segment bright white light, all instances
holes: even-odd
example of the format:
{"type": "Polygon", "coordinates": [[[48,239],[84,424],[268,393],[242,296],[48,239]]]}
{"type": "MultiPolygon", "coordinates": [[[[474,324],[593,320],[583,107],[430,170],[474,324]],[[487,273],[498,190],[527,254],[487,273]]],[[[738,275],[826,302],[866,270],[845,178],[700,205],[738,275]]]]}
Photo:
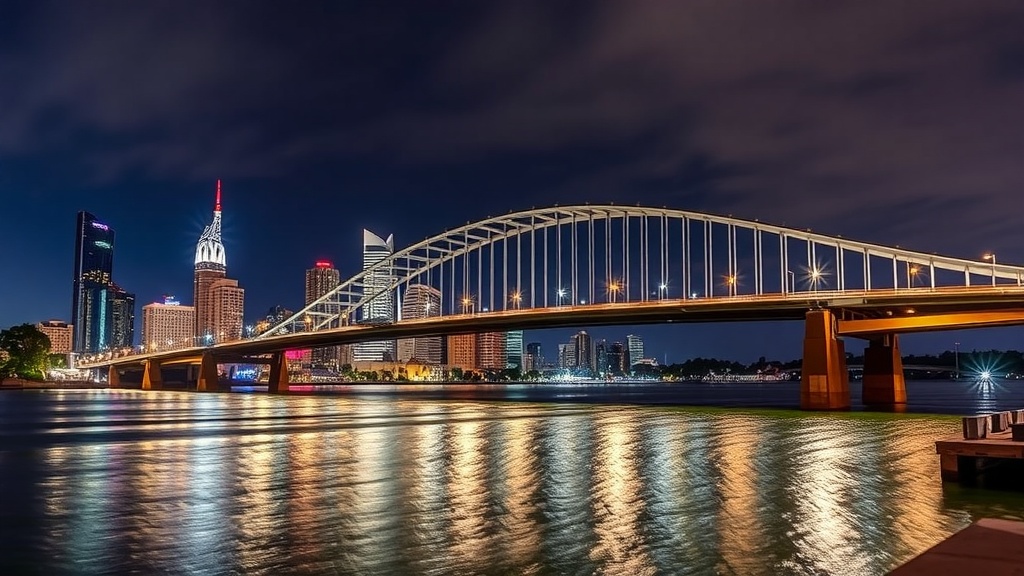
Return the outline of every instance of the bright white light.
{"type": "Polygon", "coordinates": [[[980,372],[980,379],[984,380],[988,380],[991,379],[991,372],[987,370],[980,372]]]}

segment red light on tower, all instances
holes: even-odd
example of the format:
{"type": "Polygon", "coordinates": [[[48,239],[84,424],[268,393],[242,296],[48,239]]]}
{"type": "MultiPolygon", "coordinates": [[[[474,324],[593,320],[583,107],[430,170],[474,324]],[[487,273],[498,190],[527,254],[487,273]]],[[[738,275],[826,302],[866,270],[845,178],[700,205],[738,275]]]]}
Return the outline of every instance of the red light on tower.
{"type": "Polygon", "coordinates": [[[316,262],[315,265],[316,268],[332,268],[333,266],[331,262],[322,260],[316,262]]]}

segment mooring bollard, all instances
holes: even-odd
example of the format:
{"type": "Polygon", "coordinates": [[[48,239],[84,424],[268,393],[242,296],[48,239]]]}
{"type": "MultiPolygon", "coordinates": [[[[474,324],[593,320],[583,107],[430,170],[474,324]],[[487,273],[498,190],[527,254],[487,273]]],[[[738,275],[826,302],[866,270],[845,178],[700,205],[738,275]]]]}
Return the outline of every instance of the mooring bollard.
{"type": "Polygon", "coordinates": [[[980,416],[970,416],[962,418],[963,438],[969,440],[986,438],[989,429],[990,419],[989,415],[982,415],[980,416]]]}
{"type": "Polygon", "coordinates": [[[1000,433],[1009,430],[1011,416],[1009,412],[998,412],[990,415],[991,422],[990,423],[990,431],[993,433],[1000,433]]]}

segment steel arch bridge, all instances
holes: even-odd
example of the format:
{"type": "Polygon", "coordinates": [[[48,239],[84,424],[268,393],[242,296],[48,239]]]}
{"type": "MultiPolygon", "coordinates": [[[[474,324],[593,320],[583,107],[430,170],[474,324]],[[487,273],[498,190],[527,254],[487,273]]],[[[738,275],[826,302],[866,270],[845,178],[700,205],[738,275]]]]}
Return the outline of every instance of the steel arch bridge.
{"type": "Polygon", "coordinates": [[[260,340],[292,333],[327,330],[355,324],[381,324],[405,320],[564,306],[581,307],[669,300],[697,300],[722,297],[803,296],[858,294],[867,292],[938,291],[975,286],[1022,286],[1024,267],[997,263],[993,254],[980,261],[874,244],[747,220],[676,209],[609,205],[576,205],[534,209],[490,218],[446,231],[385,256],[280,323],[256,336],[260,340]],[[432,294],[418,311],[398,304],[404,318],[379,313],[397,298],[400,303],[411,286],[423,286],[432,294]]]}

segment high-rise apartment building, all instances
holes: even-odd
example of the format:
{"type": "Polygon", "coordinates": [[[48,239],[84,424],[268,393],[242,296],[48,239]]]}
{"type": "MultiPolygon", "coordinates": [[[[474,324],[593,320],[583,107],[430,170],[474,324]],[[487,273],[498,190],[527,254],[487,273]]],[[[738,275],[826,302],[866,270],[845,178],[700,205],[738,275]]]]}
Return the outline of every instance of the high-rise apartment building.
{"type": "Polygon", "coordinates": [[[485,332],[477,335],[477,367],[482,370],[505,370],[507,359],[505,345],[505,333],[501,332],[485,332]]]}
{"type": "Polygon", "coordinates": [[[477,335],[473,334],[460,334],[447,337],[447,363],[449,366],[459,368],[463,370],[477,370],[477,335]]]}
{"type": "MultiPolygon", "coordinates": [[[[441,299],[441,292],[433,287],[421,284],[412,284],[406,289],[401,306],[401,319],[406,320],[414,320],[440,315],[441,299]]],[[[442,337],[438,336],[399,339],[397,343],[397,360],[401,362],[407,362],[412,359],[428,365],[440,365],[442,361],[442,337]]]]}
{"type": "Polygon", "coordinates": [[[506,367],[512,369],[523,371],[524,367],[523,340],[523,330],[517,330],[515,331],[510,331],[505,334],[505,339],[506,367]]]}
{"type": "Polygon", "coordinates": [[[605,339],[601,339],[595,346],[595,373],[598,375],[603,375],[609,373],[610,369],[608,357],[608,345],[605,339]]]}
{"type": "Polygon", "coordinates": [[[627,372],[632,370],[632,366],[640,362],[640,361],[644,356],[644,346],[641,337],[634,335],[628,335],[627,338],[628,358],[628,362],[625,368],[627,372]]]}
{"type": "Polygon", "coordinates": [[[147,351],[173,350],[192,346],[194,342],[195,310],[193,306],[184,306],[172,297],[167,296],[162,303],[153,303],[142,306],[143,325],[142,334],[142,344],[147,351]]]}
{"type": "Polygon", "coordinates": [[[611,344],[607,352],[608,360],[608,369],[612,374],[621,375],[627,373],[628,353],[624,346],[621,342],[616,342],[611,344]]]}
{"type": "MultiPolygon", "coordinates": [[[[368,301],[362,308],[360,322],[371,324],[385,324],[394,322],[395,318],[394,294],[390,288],[395,279],[389,258],[394,252],[393,236],[389,236],[386,240],[368,230],[363,229],[363,267],[364,273],[363,284],[364,296],[368,301]]],[[[365,361],[393,361],[395,357],[395,340],[390,340],[355,343],[353,350],[353,357],[356,362],[365,361]]]]}
{"type": "Polygon", "coordinates": [[[72,352],[73,340],[73,326],[58,320],[52,320],[39,323],[35,327],[50,339],[50,353],[55,354],[66,355],[72,352]]]}
{"type": "Polygon", "coordinates": [[[204,230],[197,244],[194,263],[194,291],[195,323],[194,334],[198,344],[209,344],[240,339],[242,335],[244,304],[244,290],[238,286],[238,281],[226,279],[226,255],[221,236],[222,215],[221,204],[221,183],[218,179],[213,221],[204,230]]]}
{"type": "MultiPolygon", "coordinates": [[[[328,261],[317,261],[313,268],[306,270],[305,279],[305,303],[307,307],[336,288],[340,282],[340,272],[328,261]]],[[[311,362],[313,366],[334,368],[338,366],[339,358],[339,347],[333,346],[313,349],[311,353],[311,362]]],[[[316,315],[337,313],[337,309],[332,307],[328,304],[317,304],[311,311],[316,315]]],[[[318,315],[314,321],[319,321],[320,317],[318,315]]]]}
{"type": "Polygon", "coordinates": [[[595,368],[594,346],[590,335],[585,331],[580,331],[571,338],[567,350],[573,355],[570,361],[572,365],[567,367],[575,370],[581,373],[593,373],[595,368]]]}
{"type": "Polygon", "coordinates": [[[112,312],[109,305],[109,286],[112,280],[113,255],[115,234],[113,229],[88,212],[82,211],[77,214],[72,311],[73,340],[74,352],[93,353],[108,349],[112,346],[111,323],[112,312]]]}

